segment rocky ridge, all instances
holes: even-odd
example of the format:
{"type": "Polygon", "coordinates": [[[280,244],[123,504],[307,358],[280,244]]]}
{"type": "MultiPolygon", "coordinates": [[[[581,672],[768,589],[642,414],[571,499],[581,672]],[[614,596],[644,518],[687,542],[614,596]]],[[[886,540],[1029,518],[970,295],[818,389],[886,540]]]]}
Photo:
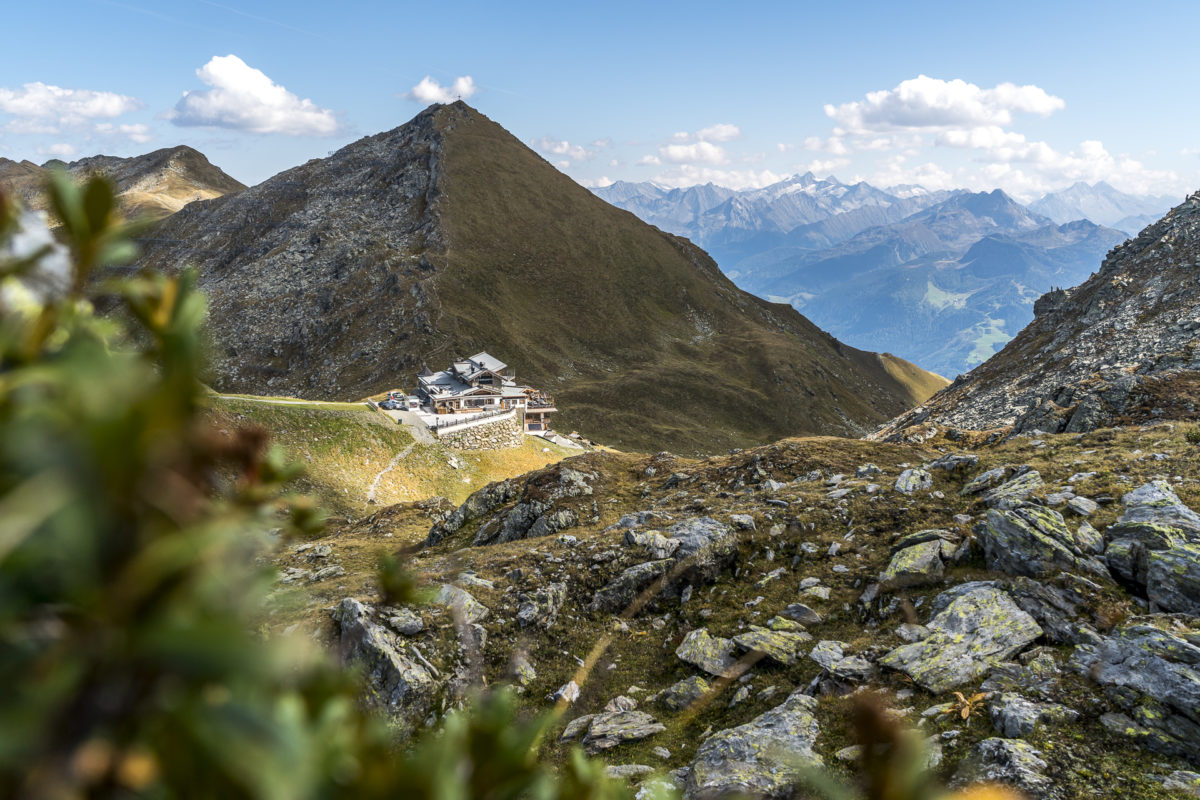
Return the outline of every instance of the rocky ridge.
{"type": "Polygon", "coordinates": [[[28,161],[16,162],[0,157],[0,187],[11,192],[30,208],[43,209],[45,200],[42,189],[51,167],[61,168],[74,178],[81,179],[95,172],[108,176],[116,184],[118,201],[123,212],[130,217],[141,216],[157,219],[169,216],[191,202],[210,199],[244,190],[245,186],[208,161],[203,154],[190,147],[181,145],[134,157],[92,156],[70,162],[52,161],[40,166],[28,161]]]}
{"type": "Polygon", "coordinates": [[[1081,432],[1112,425],[1158,419],[1195,419],[1200,412],[1200,293],[1196,284],[1200,261],[1200,196],[1197,192],[1137,236],[1111,250],[1095,274],[1079,286],[1042,295],[1035,307],[1035,319],[999,353],[922,404],[878,429],[871,437],[882,439],[927,435],[936,429],[984,430],[1010,426],[1013,432],[1081,432]]]}

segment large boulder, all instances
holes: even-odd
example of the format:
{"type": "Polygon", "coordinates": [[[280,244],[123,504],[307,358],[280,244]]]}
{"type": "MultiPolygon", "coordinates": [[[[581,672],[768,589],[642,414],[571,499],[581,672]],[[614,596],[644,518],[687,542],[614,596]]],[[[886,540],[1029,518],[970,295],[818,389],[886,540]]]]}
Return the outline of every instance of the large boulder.
{"type": "Polygon", "coordinates": [[[1042,488],[1044,484],[1040,475],[1035,469],[1021,473],[984,494],[983,499],[986,505],[992,508],[1008,509],[1024,503],[1034,492],[1042,488]]]}
{"type": "Polygon", "coordinates": [[[812,639],[811,635],[802,631],[775,631],[757,626],[750,626],[748,631],[732,637],[733,645],[745,652],[760,652],[767,658],[779,664],[788,665],[795,664],[801,654],[800,649],[804,644],[812,639]]]}
{"type": "Polygon", "coordinates": [[[1109,568],[1125,582],[1144,588],[1148,598],[1157,610],[1200,614],[1200,516],[1183,504],[1166,481],[1153,481],[1123,496],[1124,514],[1105,532],[1108,543],[1105,554],[1109,568]]]}
{"type": "Polygon", "coordinates": [[[944,575],[944,565],[942,559],[945,542],[938,537],[929,541],[921,542],[897,551],[893,556],[887,568],[880,576],[879,584],[882,591],[890,591],[900,588],[930,584],[941,580],[944,575]]]}
{"type": "Polygon", "coordinates": [[[777,798],[790,796],[805,769],[822,765],[822,759],[812,751],[818,733],[818,725],[815,717],[816,699],[796,691],[783,703],[745,724],[716,733],[701,744],[690,767],[684,789],[684,796],[690,800],[744,796],[777,798]]]}
{"type": "Polygon", "coordinates": [[[460,530],[469,523],[491,513],[501,506],[517,498],[521,491],[521,485],[517,479],[509,479],[492,483],[473,493],[453,512],[445,519],[433,526],[425,542],[425,546],[433,546],[460,530]]]}
{"type": "Polygon", "coordinates": [[[1062,571],[1080,571],[1103,577],[1109,576],[1106,566],[1089,554],[1089,542],[1080,542],[1057,511],[1033,504],[1021,504],[1009,509],[989,509],[985,519],[974,530],[983,548],[986,561],[990,569],[1010,574],[1034,577],[1046,577],[1062,571]]]}
{"type": "Polygon", "coordinates": [[[345,598],[335,611],[334,618],[340,628],[339,653],[342,663],[360,669],[364,677],[364,698],[366,703],[386,713],[404,736],[410,735],[418,724],[429,713],[437,686],[433,676],[425,666],[405,655],[395,635],[373,619],[369,608],[352,598],[345,598]]]}
{"type": "Polygon", "coordinates": [[[920,468],[910,468],[904,470],[898,477],[894,485],[894,490],[899,493],[909,495],[932,488],[932,477],[927,470],[920,468]]]}
{"type": "Polygon", "coordinates": [[[728,525],[710,517],[699,517],[681,521],[671,526],[666,532],[666,537],[678,541],[678,545],[672,557],[681,564],[681,580],[693,583],[704,583],[714,581],[721,570],[730,564],[736,555],[737,545],[737,535],[728,525]]]}
{"type": "Polygon", "coordinates": [[[523,628],[533,625],[547,631],[555,623],[566,597],[566,584],[559,582],[553,582],[544,587],[540,587],[531,593],[524,593],[518,596],[519,605],[517,615],[518,624],[523,628]]]}
{"type": "Polygon", "coordinates": [[[433,603],[444,606],[457,616],[459,616],[469,624],[480,622],[488,616],[490,610],[476,599],[469,593],[459,587],[449,584],[441,584],[432,601],[433,603]]]}
{"type": "Polygon", "coordinates": [[[690,632],[675,651],[678,658],[697,667],[711,675],[718,677],[734,677],[737,660],[734,654],[734,646],[732,640],[711,636],[704,627],[690,632]]]}
{"type": "Polygon", "coordinates": [[[1183,756],[1195,762],[1200,762],[1200,631],[1182,631],[1177,635],[1149,624],[1133,624],[1117,630],[1096,645],[1078,646],[1072,658],[1072,665],[1076,670],[1107,689],[1107,695],[1129,716],[1109,720],[1111,729],[1127,734],[1147,748],[1164,753],[1183,756]]]}
{"type": "Polygon", "coordinates": [[[711,685],[703,678],[699,676],[691,676],[676,683],[653,696],[651,700],[672,711],[681,711],[691,706],[710,691],[711,685]]]}
{"type": "Polygon", "coordinates": [[[623,571],[607,584],[595,593],[589,607],[593,611],[614,613],[625,611],[641,593],[657,583],[660,590],[665,584],[663,580],[674,564],[673,559],[661,559],[631,566],[623,571]]]}
{"type": "Polygon", "coordinates": [[[1042,635],[1042,630],[1030,615],[1020,609],[1008,594],[991,586],[982,585],[959,595],[931,619],[927,626],[932,633],[925,639],[896,648],[879,660],[879,665],[905,672],[918,684],[935,693],[943,693],[974,680],[986,672],[993,664],[1010,658],[1042,635]]]}

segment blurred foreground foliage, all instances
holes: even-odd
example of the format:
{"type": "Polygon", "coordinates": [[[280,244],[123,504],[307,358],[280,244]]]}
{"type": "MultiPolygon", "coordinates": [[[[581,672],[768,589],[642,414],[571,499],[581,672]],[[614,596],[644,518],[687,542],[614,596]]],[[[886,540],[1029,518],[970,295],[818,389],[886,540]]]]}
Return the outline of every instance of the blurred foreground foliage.
{"type": "Polygon", "coordinates": [[[488,695],[403,751],[383,721],[360,709],[354,679],[314,646],[285,637],[263,640],[253,629],[272,579],[265,558],[278,538],[319,530],[320,514],[308,501],[285,494],[284,485],[296,473],[256,430],[218,432],[201,415],[201,328],[206,308],[190,274],[119,276],[111,267],[133,260],[128,229],[115,217],[112,185],[96,176],[81,186],[58,174],[47,188],[67,253],[47,239],[36,247],[18,247],[18,209],[0,193],[0,796],[23,798],[137,797],[304,798],[604,798],[620,796],[597,763],[578,758],[555,773],[538,763],[536,746],[549,719],[516,722],[514,702],[501,692],[488,695]],[[111,313],[93,312],[101,301],[111,313]]]}

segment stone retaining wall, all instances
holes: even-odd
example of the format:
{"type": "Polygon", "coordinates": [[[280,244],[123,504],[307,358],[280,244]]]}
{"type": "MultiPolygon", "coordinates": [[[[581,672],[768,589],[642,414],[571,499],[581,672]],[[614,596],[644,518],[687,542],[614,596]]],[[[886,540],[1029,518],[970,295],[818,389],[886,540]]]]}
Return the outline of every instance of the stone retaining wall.
{"type": "Polygon", "coordinates": [[[439,440],[452,449],[461,450],[493,450],[520,446],[524,440],[522,420],[519,413],[493,421],[483,422],[439,435],[439,440]]]}

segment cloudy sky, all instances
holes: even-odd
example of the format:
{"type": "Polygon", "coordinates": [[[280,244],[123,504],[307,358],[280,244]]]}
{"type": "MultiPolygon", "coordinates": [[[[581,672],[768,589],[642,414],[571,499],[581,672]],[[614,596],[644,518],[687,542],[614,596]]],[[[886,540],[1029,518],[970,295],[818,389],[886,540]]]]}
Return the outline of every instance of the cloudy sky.
{"type": "Polygon", "coordinates": [[[780,2],[430,3],[288,0],[67,0],[58,4],[12,3],[0,13],[6,32],[0,54],[0,157],[43,161],[96,154],[132,155],[182,143],[194,146],[235,177],[252,184],[359,138],[403,123],[429,103],[465,98],[584,185],[647,179],[674,186],[710,182],[737,188],[761,186],[805,170],[885,186],[914,182],[933,188],[1002,189],[1027,200],[1078,181],[1106,181],[1125,191],[1180,196],[1200,187],[1200,112],[1193,73],[1194,32],[1200,28],[1200,3],[1024,2],[985,4],[954,2],[780,2]]]}

